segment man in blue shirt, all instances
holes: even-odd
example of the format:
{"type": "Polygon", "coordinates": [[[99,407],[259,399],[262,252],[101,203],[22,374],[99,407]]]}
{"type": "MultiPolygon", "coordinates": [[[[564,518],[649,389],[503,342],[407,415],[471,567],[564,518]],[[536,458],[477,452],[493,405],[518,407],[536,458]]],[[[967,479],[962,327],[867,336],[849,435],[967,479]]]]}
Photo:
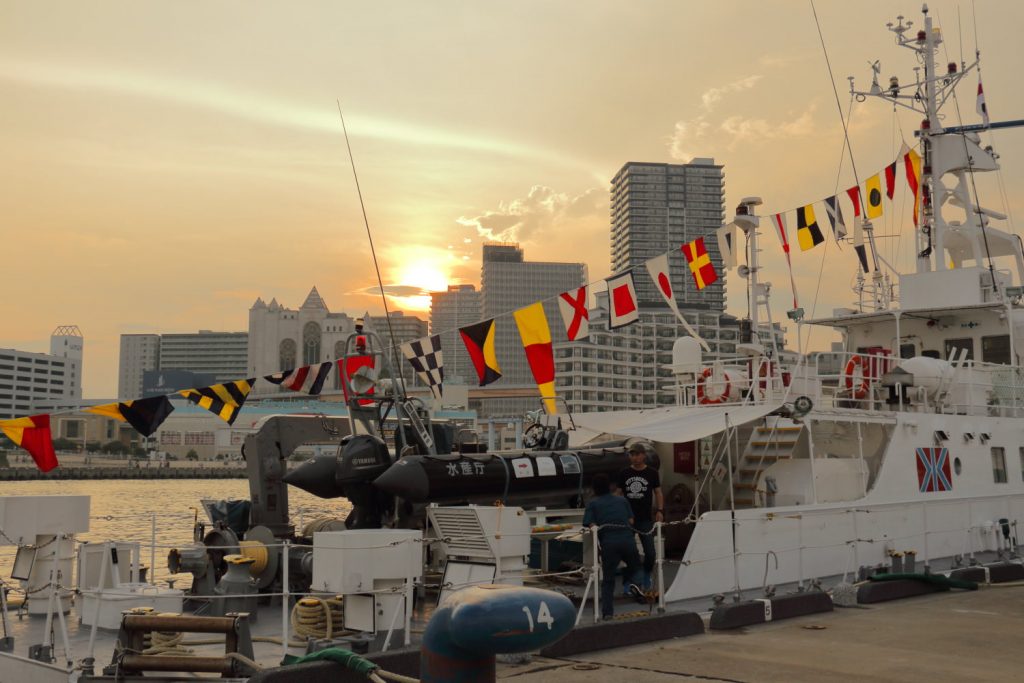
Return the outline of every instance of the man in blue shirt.
{"type": "Polygon", "coordinates": [[[634,537],[632,507],[623,497],[611,494],[610,479],[606,474],[599,473],[593,476],[591,484],[595,495],[587,504],[583,520],[583,526],[598,527],[597,535],[600,547],[602,568],[602,579],[600,589],[600,606],[603,619],[611,618],[614,612],[613,603],[616,571],[620,562],[625,562],[624,584],[633,580],[640,568],[640,560],[634,537]]]}

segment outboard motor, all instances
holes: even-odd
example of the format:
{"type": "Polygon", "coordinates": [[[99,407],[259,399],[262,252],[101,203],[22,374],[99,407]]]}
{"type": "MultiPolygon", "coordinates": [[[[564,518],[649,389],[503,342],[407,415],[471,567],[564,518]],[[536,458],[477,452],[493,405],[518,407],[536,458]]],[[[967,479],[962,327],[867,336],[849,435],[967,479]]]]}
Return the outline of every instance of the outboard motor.
{"type": "Polygon", "coordinates": [[[392,465],[392,459],[386,444],[381,438],[373,435],[363,434],[351,437],[342,447],[338,462],[335,480],[354,507],[345,521],[346,527],[353,529],[380,528],[384,517],[392,512],[394,506],[392,497],[374,487],[372,482],[392,465]]]}
{"type": "Polygon", "coordinates": [[[318,456],[287,474],[283,479],[286,483],[322,498],[347,497],[354,507],[346,520],[347,528],[381,528],[383,516],[393,509],[393,502],[390,497],[374,488],[371,482],[392,465],[392,457],[385,442],[378,435],[360,434],[343,438],[338,456],[318,456]]]}

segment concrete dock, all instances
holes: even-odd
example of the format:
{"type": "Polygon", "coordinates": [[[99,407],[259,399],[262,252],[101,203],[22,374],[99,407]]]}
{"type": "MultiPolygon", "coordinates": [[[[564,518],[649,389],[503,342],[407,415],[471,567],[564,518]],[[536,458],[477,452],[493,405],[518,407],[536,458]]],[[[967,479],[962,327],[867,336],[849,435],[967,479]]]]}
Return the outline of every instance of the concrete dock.
{"type": "Polygon", "coordinates": [[[1020,651],[1024,630],[1024,584],[983,585],[977,592],[954,591],[813,615],[726,632],[717,632],[613,650],[583,654],[564,659],[534,658],[530,665],[500,665],[498,679],[523,683],[557,680],[561,683],[605,681],[642,681],[652,683],[686,680],[745,682],[891,681],[897,683],[948,681],[1019,681],[1024,675],[1020,651]]]}

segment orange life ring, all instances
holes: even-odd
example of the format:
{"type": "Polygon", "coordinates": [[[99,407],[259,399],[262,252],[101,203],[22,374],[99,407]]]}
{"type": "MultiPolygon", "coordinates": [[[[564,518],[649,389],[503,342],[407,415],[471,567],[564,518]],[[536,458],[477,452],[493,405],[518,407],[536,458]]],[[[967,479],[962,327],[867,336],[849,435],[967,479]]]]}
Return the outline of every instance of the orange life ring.
{"type": "Polygon", "coordinates": [[[860,400],[867,396],[869,388],[868,368],[867,363],[861,356],[855,354],[850,357],[846,365],[844,372],[846,389],[851,393],[852,398],[860,400]],[[861,372],[859,382],[855,383],[854,376],[858,366],[861,372]]]}
{"type": "Polygon", "coordinates": [[[707,395],[705,388],[705,384],[712,375],[714,371],[712,367],[705,367],[697,381],[697,397],[698,403],[705,405],[713,405],[723,403],[727,401],[731,390],[731,385],[729,377],[727,373],[723,373],[725,380],[725,388],[721,395],[713,398],[707,395]]]}

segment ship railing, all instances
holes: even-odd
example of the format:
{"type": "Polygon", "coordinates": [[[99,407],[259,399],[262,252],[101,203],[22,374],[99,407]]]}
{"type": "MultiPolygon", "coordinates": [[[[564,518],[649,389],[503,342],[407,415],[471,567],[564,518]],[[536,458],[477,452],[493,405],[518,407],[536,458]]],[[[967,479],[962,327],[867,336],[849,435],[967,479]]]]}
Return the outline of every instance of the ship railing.
{"type": "Polygon", "coordinates": [[[800,373],[794,381],[801,394],[806,395],[819,407],[848,408],[867,410],[887,409],[888,389],[881,384],[883,376],[895,367],[897,360],[887,351],[880,353],[841,352],[817,355],[811,364],[806,366],[806,374],[800,373]]]}
{"type": "Polygon", "coordinates": [[[701,367],[698,371],[681,376],[677,375],[676,380],[664,387],[675,391],[677,404],[689,406],[704,405],[754,405],[771,401],[790,394],[790,383],[792,379],[792,369],[784,366],[779,360],[762,356],[753,358],[748,355],[721,356],[714,361],[701,367]]]}
{"type": "Polygon", "coordinates": [[[937,406],[937,412],[950,414],[983,415],[1002,417],[1024,417],[1024,369],[1018,366],[991,363],[969,360],[958,365],[941,401],[937,406]]]}

